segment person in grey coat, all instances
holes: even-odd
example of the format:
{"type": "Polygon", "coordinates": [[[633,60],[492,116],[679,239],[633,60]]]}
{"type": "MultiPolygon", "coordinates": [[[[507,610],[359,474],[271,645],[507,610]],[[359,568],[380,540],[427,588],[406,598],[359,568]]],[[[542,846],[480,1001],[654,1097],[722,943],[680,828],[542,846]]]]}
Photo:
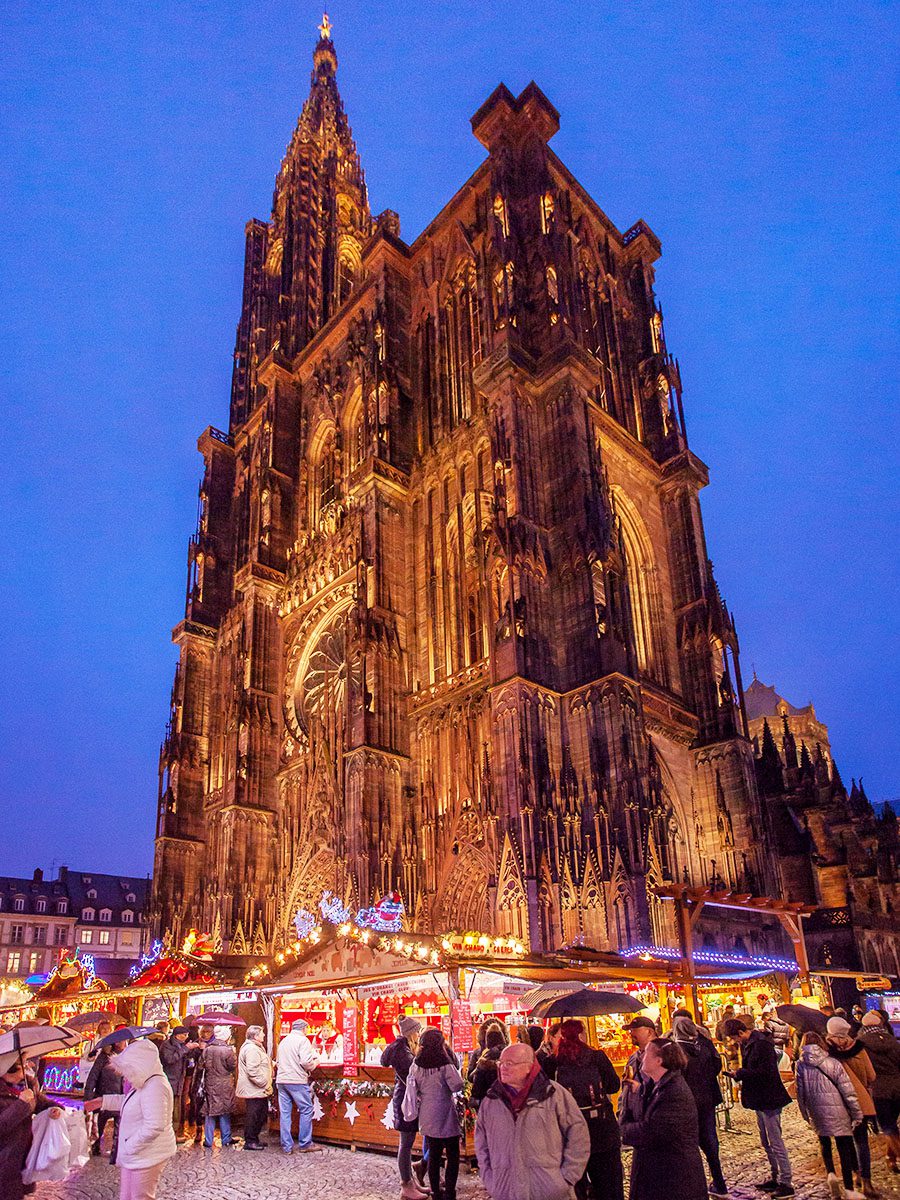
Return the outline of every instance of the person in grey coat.
{"type": "Polygon", "coordinates": [[[795,1068],[797,1100],[801,1114],[817,1135],[832,1194],[840,1197],[840,1190],[834,1168],[832,1137],[837,1146],[847,1200],[862,1200],[862,1194],[854,1191],[854,1172],[856,1165],[853,1131],[863,1120],[863,1114],[851,1079],[841,1063],[829,1055],[826,1043],[819,1033],[809,1032],[802,1037],[800,1055],[795,1068]]]}
{"type": "Polygon", "coordinates": [[[419,1130],[426,1137],[428,1154],[428,1178],[433,1200],[456,1200],[456,1186],[459,1169],[461,1127],[455,1097],[464,1090],[464,1082],[439,1029],[429,1028],[421,1036],[418,1053],[408,1072],[402,1108],[403,1118],[407,1121],[418,1119],[419,1130]],[[443,1194],[440,1185],[441,1163],[445,1154],[447,1161],[443,1194]]]}
{"type": "MultiPolygon", "coordinates": [[[[655,1038],[644,1050],[641,1069],[651,1086],[641,1086],[640,1115],[634,1118],[629,1115],[620,1121],[622,1142],[633,1147],[629,1200],[707,1200],[707,1182],[699,1147],[699,1128],[696,1102],[683,1074],[688,1058],[675,1042],[655,1038]]],[[[627,1081],[625,1085],[632,1091],[639,1087],[635,1081],[627,1081]]]]}
{"type": "Polygon", "coordinates": [[[202,1056],[205,1079],[205,1097],[203,1103],[204,1127],[204,1148],[212,1148],[217,1121],[220,1128],[223,1147],[232,1145],[231,1117],[235,1098],[235,1083],[234,1076],[237,1064],[234,1047],[230,1044],[231,1036],[229,1028],[216,1026],[213,1038],[207,1044],[202,1056]]]}
{"type": "Polygon", "coordinates": [[[516,1042],[502,1050],[499,1062],[499,1077],[489,1089],[479,1109],[475,1132],[475,1147],[482,1181],[493,1200],[561,1200],[575,1196],[575,1186],[584,1174],[591,1151],[590,1132],[575,1099],[567,1089],[548,1079],[541,1069],[530,1046],[516,1042]]]}

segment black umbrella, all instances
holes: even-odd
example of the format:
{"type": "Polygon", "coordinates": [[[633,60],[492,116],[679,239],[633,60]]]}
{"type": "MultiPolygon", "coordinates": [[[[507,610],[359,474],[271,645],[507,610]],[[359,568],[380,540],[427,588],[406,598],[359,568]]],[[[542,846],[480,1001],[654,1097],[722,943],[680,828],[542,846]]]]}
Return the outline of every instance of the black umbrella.
{"type": "Polygon", "coordinates": [[[554,998],[550,997],[538,1002],[530,1012],[530,1017],[537,1020],[610,1015],[620,1013],[638,1013],[647,1006],[625,993],[606,991],[597,991],[583,986],[580,990],[554,998]]]}
{"type": "Polygon", "coordinates": [[[796,1004],[787,1004],[776,1007],[776,1013],[782,1021],[798,1030],[802,1033],[809,1032],[825,1033],[828,1019],[824,1014],[817,1010],[808,1006],[796,1004]]]}
{"type": "Polygon", "coordinates": [[[123,1026],[115,1030],[98,1041],[93,1048],[95,1052],[100,1049],[110,1045],[136,1040],[159,1032],[155,1026],[147,1027],[123,1026]]]}

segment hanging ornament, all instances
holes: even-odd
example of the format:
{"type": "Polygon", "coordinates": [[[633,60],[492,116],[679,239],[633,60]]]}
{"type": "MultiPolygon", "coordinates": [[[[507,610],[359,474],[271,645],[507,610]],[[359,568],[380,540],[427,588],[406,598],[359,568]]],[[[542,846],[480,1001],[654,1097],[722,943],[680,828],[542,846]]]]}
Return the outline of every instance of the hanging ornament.
{"type": "Polygon", "coordinates": [[[393,1103],[389,1102],[386,1106],[381,1122],[381,1123],[386,1130],[395,1130],[393,1103]]]}
{"type": "Polygon", "coordinates": [[[352,1126],[354,1125],[355,1121],[359,1116],[356,1103],[354,1100],[349,1102],[345,1102],[345,1116],[352,1126]]]}
{"type": "Polygon", "coordinates": [[[312,1117],[313,1121],[319,1121],[326,1115],[317,1094],[313,1093],[313,1106],[312,1117]]]}

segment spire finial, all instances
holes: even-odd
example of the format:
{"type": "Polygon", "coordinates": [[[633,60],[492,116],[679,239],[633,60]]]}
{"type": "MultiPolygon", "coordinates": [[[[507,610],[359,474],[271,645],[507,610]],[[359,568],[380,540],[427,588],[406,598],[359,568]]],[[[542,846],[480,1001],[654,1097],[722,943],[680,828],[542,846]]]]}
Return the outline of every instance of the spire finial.
{"type": "Polygon", "coordinates": [[[318,29],[321,40],[330,40],[331,31],[333,27],[330,22],[327,12],[323,12],[322,21],[318,29]]]}

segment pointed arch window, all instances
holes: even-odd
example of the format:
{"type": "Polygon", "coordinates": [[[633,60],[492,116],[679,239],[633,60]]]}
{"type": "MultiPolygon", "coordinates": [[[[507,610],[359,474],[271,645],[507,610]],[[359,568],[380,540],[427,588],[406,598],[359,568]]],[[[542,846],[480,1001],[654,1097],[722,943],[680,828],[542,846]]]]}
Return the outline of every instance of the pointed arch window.
{"type": "Polygon", "coordinates": [[[550,324],[554,325],[558,322],[559,294],[559,289],[556,268],[552,265],[548,265],[545,272],[550,316],[550,324]]]}
{"type": "Polygon", "coordinates": [[[313,461],[312,476],[312,495],[311,516],[313,524],[317,522],[326,508],[337,499],[338,490],[336,464],[334,431],[330,430],[322,439],[313,461]]]}
{"type": "Polygon", "coordinates": [[[509,226],[507,206],[501,195],[498,193],[494,196],[493,205],[493,214],[498,224],[503,237],[506,238],[509,236],[509,226]]]}
{"type": "Polygon", "coordinates": [[[343,304],[353,291],[358,281],[361,265],[360,247],[354,238],[347,236],[342,236],[339,243],[337,270],[337,299],[338,305],[343,304]]]}
{"type": "Polygon", "coordinates": [[[551,193],[548,191],[542,195],[540,202],[541,228],[545,235],[550,232],[551,224],[554,211],[554,200],[551,193]]]}

